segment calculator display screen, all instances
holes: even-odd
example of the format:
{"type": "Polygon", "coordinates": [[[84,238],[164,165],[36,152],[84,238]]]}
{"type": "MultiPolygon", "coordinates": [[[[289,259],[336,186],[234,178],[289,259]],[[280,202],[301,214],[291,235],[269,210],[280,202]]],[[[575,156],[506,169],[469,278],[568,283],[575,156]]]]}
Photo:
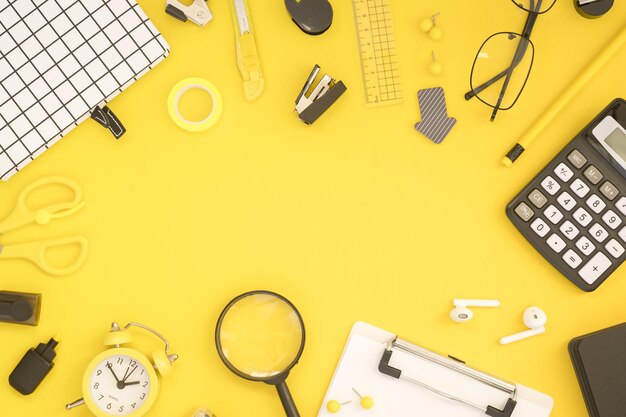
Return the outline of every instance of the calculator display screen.
{"type": "Polygon", "coordinates": [[[606,145],[612,149],[622,160],[622,161],[626,161],[626,135],[621,129],[617,128],[612,131],[605,140],[606,145]]]}

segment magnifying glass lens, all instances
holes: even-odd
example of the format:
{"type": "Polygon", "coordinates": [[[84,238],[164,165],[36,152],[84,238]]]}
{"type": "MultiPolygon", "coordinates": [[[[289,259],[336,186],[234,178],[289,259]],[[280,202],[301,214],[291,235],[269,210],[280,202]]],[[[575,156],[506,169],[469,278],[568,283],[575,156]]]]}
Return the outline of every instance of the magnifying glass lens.
{"type": "Polygon", "coordinates": [[[226,311],[222,320],[218,336],[218,343],[226,360],[241,373],[256,379],[263,379],[278,375],[290,369],[296,361],[301,351],[304,335],[301,319],[292,306],[282,299],[270,294],[258,293],[241,298],[226,311]]]}

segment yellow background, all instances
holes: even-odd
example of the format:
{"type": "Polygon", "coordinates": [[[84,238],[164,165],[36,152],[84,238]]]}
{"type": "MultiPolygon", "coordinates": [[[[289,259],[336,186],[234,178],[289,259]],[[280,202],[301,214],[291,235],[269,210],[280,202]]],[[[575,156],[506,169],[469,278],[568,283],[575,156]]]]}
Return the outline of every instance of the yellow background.
{"type": "MultiPolygon", "coordinates": [[[[166,334],[180,358],[171,377],[163,383],[161,396],[151,416],[187,417],[197,405],[206,405],[222,417],[252,415],[266,417],[283,415],[274,388],[237,379],[219,361],[213,342],[214,324],[224,304],[243,291],[262,288],[276,291],[290,298],[305,317],[308,339],[303,358],[288,381],[303,416],[316,416],[352,323],[362,319],[436,351],[460,357],[475,367],[551,394],[555,400],[554,417],[582,417],[588,415],[566,350],[570,338],[625,321],[626,274],[623,267],[593,294],[583,293],[558,273],[524,239],[504,215],[505,205],[540,168],[613,98],[626,95],[624,48],[603,68],[511,169],[504,168],[499,160],[540,113],[626,23],[626,3],[618,1],[609,15],[593,22],[577,15],[570,1],[563,0],[539,20],[532,35],[537,50],[530,80],[516,107],[489,123],[489,107],[463,100],[475,52],[486,37],[497,30],[521,31],[526,16],[508,1],[392,1],[405,103],[379,109],[366,109],[351,2],[334,0],[335,20],[329,31],[320,37],[305,36],[290,20],[281,0],[250,1],[267,90],[252,104],[244,100],[235,60],[233,27],[226,0],[209,1],[215,19],[203,28],[165,16],[164,1],[139,1],[171,46],[171,56],[111,103],[129,131],[119,142],[90,120],[8,182],[0,184],[0,219],[9,212],[18,192],[30,181],[53,174],[67,175],[81,183],[88,206],[79,213],[43,228],[34,226],[1,237],[4,243],[77,234],[88,236],[92,249],[86,266],[73,276],[53,279],[23,261],[0,262],[0,280],[2,289],[44,293],[42,319],[38,328],[0,324],[0,398],[4,415],[88,417],[86,408],[66,412],[63,405],[80,397],[82,372],[89,360],[104,348],[99,344],[112,320],[145,322],[166,334]],[[215,82],[224,96],[224,114],[215,129],[194,135],[178,129],[167,116],[166,99],[172,85],[193,75],[215,82]],[[294,99],[315,63],[348,86],[348,92],[315,124],[307,127],[293,114],[294,99]],[[5,379],[27,349],[57,334],[62,336],[55,368],[32,397],[22,397],[10,388],[5,379]],[[433,86],[444,86],[450,114],[459,122],[443,145],[434,145],[412,128],[419,118],[416,91],[433,86]],[[549,317],[546,334],[509,346],[498,346],[499,337],[522,330],[521,311],[532,304],[544,308],[549,317]],[[453,297],[499,298],[503,306],[497,310],[477,309],[474,321],[459,326],[448,319],[453,297]],[[435,43],[416,29],[420,19],[439,11],[445,39],[435,43]],[[427,75],[431,49],[435,51],[446,72],[438,79],[427,75]]],[[[149,337],[136,337],[148,352],[161,346],[149,337]]]]}

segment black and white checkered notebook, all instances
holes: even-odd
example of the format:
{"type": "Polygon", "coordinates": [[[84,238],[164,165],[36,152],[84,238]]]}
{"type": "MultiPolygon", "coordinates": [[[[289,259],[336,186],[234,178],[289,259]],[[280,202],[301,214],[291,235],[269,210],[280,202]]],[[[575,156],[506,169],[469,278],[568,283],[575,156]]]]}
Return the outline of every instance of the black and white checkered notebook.
{"type": "Polygon", "coordinates": [[[0,0],[0,179],[6,180],[37,157],[89,116],[95,107],[106,103],[165,58],[169,52],[169,46],[135,0],[0,0]]]}

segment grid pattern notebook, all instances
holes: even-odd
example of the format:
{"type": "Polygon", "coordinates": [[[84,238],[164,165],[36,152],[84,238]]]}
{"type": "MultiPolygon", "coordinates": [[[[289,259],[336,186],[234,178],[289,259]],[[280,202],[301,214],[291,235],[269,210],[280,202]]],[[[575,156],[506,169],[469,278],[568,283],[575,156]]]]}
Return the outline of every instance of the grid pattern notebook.
{"type": "Polygon", "coordinates": [[[0,178],[5,181],[37,157],[89,116],[95,107],[106,103],[169,55],[169,46],[135,0],[0,0],[0,178]]]}

